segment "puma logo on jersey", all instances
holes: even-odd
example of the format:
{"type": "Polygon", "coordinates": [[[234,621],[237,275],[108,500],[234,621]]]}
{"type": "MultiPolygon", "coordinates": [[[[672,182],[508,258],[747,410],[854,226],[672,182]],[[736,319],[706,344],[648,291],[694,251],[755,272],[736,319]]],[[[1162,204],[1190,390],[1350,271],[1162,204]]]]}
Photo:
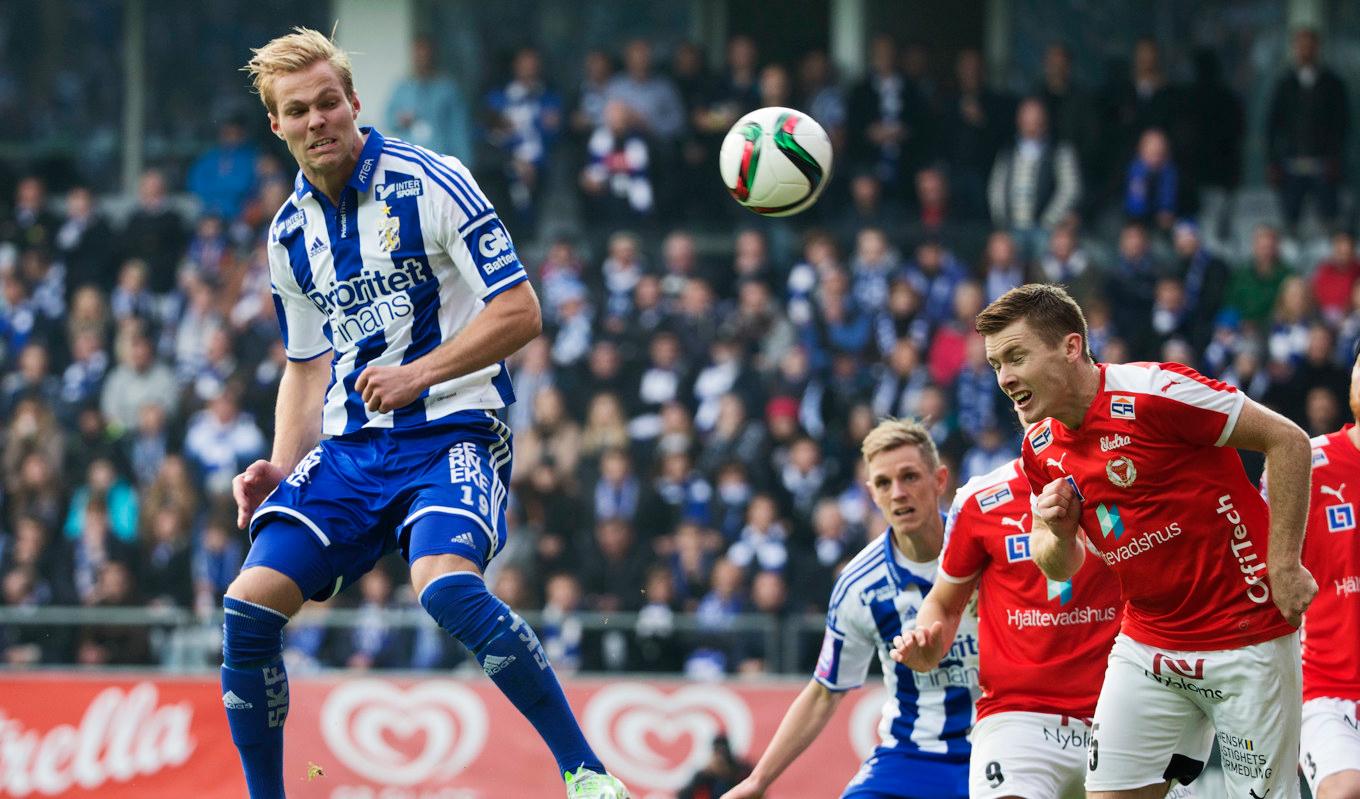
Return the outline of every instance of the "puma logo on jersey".
{"type": "Polygon", "coordinates": [[[1161,393],[1167,393],[1172,386],[1179,384],[1184,381],[1173,379],[1160,388],[1161,393]]]}
{"type": "Polygon", "coordinates": [[[1324,485],[1320,485],[1319,489],[1324,495],[1333,496],[1337,499],[1338,502],[1345,502],[1342,492],[1347,485],[1343,483],[1338,488],[1334,488],[1324,485]]]}
{"type": "Polygon", "coordinates": [[[1046,458],[1046,464],[1055,467],[1064,474],[1067,474],[1063,461],[1068,453],[1064,451],[1059,459],[1055,460],[1051,458],[1046,458]]]}
{"type": "Polygon", "coordinates": [[[1026,532],[1025,521],[1030,515],[1026,513],[1021,516],[1018,520],[1010,517],[1002,517],[1002,526],[1013,526],[1022,532],[1026,532]]]}

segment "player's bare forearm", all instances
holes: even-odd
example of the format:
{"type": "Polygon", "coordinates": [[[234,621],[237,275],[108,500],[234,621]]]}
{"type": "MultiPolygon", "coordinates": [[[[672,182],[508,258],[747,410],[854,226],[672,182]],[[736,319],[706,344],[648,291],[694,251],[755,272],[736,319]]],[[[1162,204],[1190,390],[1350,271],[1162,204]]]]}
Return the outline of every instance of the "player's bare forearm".
{"type": "Polygon", "coordinates": [[[1067,581],[1081,568],[1085,558],[1085,549],[1081,538],[1082,534],[1079,530],[1076,535],[1066,538],[1061,537],[1051,532],[1043,520],[1036,517],[1034,521],[1030,539],[1034,562],[1049,579],[1057,581],[1067,581]]]}
{"type": "Polygon", "coordinates": [[[814,680],[808,684],[791,705],[779,726],[774,736],[752,771],[751,778],[759,783],[762,790],[768,788],[807,747],[812,743],[828,723],[845,694],[841,692],[833,692],[814,680]]]}
{"type": "Polygon", "coordinates": [[[934,651],[928,653],[932,667],[936,666],[952,645],[977,580],[971,580],[964,583],[955,583],[941,579],[936,582],[923,601],[922,605],[915,622],[917,629],[928,629],[937,622],[941,623],[939,642],[934,651]]]}
{"type": "Polygon", "coordinates": [[[289,361],[285,367],[280,383],[275,412],[275,434],[270,461],[286,472],[291,471],[307,452],[318,444],[322,431],[322,412],[326,388],[330,377],[330,358],[320,356],[308,361],[289,361]]]}
{"type": "Polygon", "coordinates": [[[408,365],[415,370],[420,384],[426,389],[439,383],[472,373],[498,362],[512,355],[540,334],[542,327],[541,311],[537,295],[527,280],[495,296],[456,337],[408,365]]]}
{"type": "Polygon", "coordinates": [[[1299,566],[1308,509],[1311,477],[1311,447],[1306,433],[1289,419],[1247,399],[1232,434],[1225,443],[1229,446],[1262,452],[1265,456],[1265,466],[1270,482],[1270,526],[1267,562],[1270,572],[1299,566]]]}

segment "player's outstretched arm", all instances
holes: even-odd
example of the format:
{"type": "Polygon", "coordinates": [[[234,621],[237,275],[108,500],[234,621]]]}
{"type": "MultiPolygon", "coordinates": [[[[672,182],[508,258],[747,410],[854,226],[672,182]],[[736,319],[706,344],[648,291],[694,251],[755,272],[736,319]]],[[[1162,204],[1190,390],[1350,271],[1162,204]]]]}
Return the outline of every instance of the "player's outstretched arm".
{"type": "Polygon", "coordinates": [[[937,667],[956,635],[963,614],[972,595],[977,579],[956,583],[941,579],[936,582],[923,601],[914,629],[894,638],[891,658],[919,672],[931,671],[937,667]]]}
{"type": "Polygon", "coordinates": [[[302,458],[306,453],[316,446],[321,436],[324,395],[330,376],[330,359],[322,356],[306,361],[288,361],[282,376],[276,402],[275,435],[270,460],[258,460],[233,479],[233,494],[238,506],[238,526],[244,528],[257,507],[302,458]]]}
{"type": "Polygon", "coordinates": [[[1067,581],[1079,570],[1084,561],[1085,551],[1081,538],[1080,525],[1081,503],[1070,483],[1064,479],[1057,479],[1046,485],[1035,501],[1033,527],[1030,538],[1034,561],[1048,578],[1057,581],[1067,581]]]}
{"type": "Polygon", "coordinates": [[[538,335],[542,329],[541,311],[537,295],[527,280],[496,295],[457,336],[417,360],[400,366],[369,366],[362,372],[355,385],[368,409],[377,412],[388,412],[407,405],[416,400],[427,389],[444,382],[476,372],[509,357],[538,335]]]}
{"type": "Polygon", "coordinates": [[[723,795],[722,799],[759,799],[774,781],[816,738],[827,724],[846,692],[833,692],[813,679],[790,706],[771,741],[755,766],[750,776],[723,795]]]}
{"type": "Polygon", "coordinates": [[[1311,475],[1311,447],[1306,433],[1290,420],[1250,399],[1246,399],[1232,433],[1225,443],[1229,446],[1264,452],[1266,469],[1270,476],[1270,520],[1267,567],[1273,601],[1288,621],[1297,627],[1318,589],[1315,580],[1301,562],[1301,552],[1307,517],[1311,475]]]}

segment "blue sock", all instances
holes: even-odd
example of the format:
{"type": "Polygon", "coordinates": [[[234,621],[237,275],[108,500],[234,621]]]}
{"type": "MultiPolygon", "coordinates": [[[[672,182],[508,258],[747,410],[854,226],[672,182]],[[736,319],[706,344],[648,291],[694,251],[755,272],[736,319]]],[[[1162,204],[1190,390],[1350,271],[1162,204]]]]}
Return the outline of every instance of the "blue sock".
{"type": "Polygon", "coordinates": [[[440,626],[471,650],[490,678],[512,703],[536,728],[556,759],[559,773],[574,771],[582,766],[603,774],[604,768],[586,741],[533,629],[488,591],[482,578],[472,572],[459,572],[441,576],[426,586],[420,597],[421,603],[440,626]]]}
{"type": "Polygon", "coordinates": [[[289,705],[288,681],[282,658],[282,629],[289,619],[276,611],[227,596],[224,600],[225,620],[221,681],[229,728],[243,765],[250,799],[283,799],[283,727],[289,705]]]}

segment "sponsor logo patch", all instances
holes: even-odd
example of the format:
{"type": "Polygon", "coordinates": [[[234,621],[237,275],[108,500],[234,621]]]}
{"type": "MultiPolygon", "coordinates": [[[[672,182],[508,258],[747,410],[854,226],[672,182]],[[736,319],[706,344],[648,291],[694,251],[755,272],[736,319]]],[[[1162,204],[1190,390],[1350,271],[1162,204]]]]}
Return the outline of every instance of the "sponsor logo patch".
{"type": "Polygon", "coordinates": [[[1007,535],[1005,541],[1006,554],[1008,562],[1012,563],[1031,560],[1030,538],[1028,533],[1007,535]]]}
{"type": "Polygon", "coordinates": [[[278,222],[275,229],[275,240],[277,241],[303,227],[306,223],[306,217],[305,213],[301,208],[294,213],[278,222]]]}
{"type": "Polygon", "coordinates": [[[1325,451],[1322,448],[1312,449],[1312,460],[1311,464],[1313,468],[1317,468],[1318,466],[1327,465],[1329,461],[1325,451]]]}
{"type": "Polygon", "coordinates": [[[1135,419],[1135,397],[1131,395],[1115,395],[1111,397],[1110,406],[1110,414],[1112,418],[1119,419],[1135,419]]]}
{"type": "Polygon", "coordinates": [[[507,231],[499,219],[492,217],[465,234],[465,242],[478,269],[488,283],[494,282],[494,276],[505,268],[517,266],[519,261],[512,242],[507,231]]]}
{"type": "Polygon", "coordinates": [[[1040,453],[1052,443],[1052,436],[1051,423],[1048,421],[1044,421],[1039,428],[1032,432],[1029,439],[1032,449],[1036,455],[1040,453]]]}
{"type": "Polygon", "coordinates": [[[991,488],[977,494],[977,501],[980,509],[985,513],[1011,501],[1014,497],[1008,484],[991,488]]]}
{"type": "Polygon", "coordinates": [[[1328,530],[1333,533],[1352,531],[1356,529],[1356,519],[1353,504],[1347,503],[1345,504],[1328,506],[1325,508],[1328,530]]]}
{"type": "Polygon", "coordinates": [[[1125,530],[1117,505],[1107,505],[1102,503],[1097,506],[1097,517],[1103,537],[1108,537],[1113,535],[1116,541],[1124,534],[1125,530]]]}
{"type": "Polygon", "coordinates": [[[392,200],[423,196],[423,182],[418,178],[413,177],[394,182],[379,184],[375,191],[376,199],[386,202],[392,200]]]}

